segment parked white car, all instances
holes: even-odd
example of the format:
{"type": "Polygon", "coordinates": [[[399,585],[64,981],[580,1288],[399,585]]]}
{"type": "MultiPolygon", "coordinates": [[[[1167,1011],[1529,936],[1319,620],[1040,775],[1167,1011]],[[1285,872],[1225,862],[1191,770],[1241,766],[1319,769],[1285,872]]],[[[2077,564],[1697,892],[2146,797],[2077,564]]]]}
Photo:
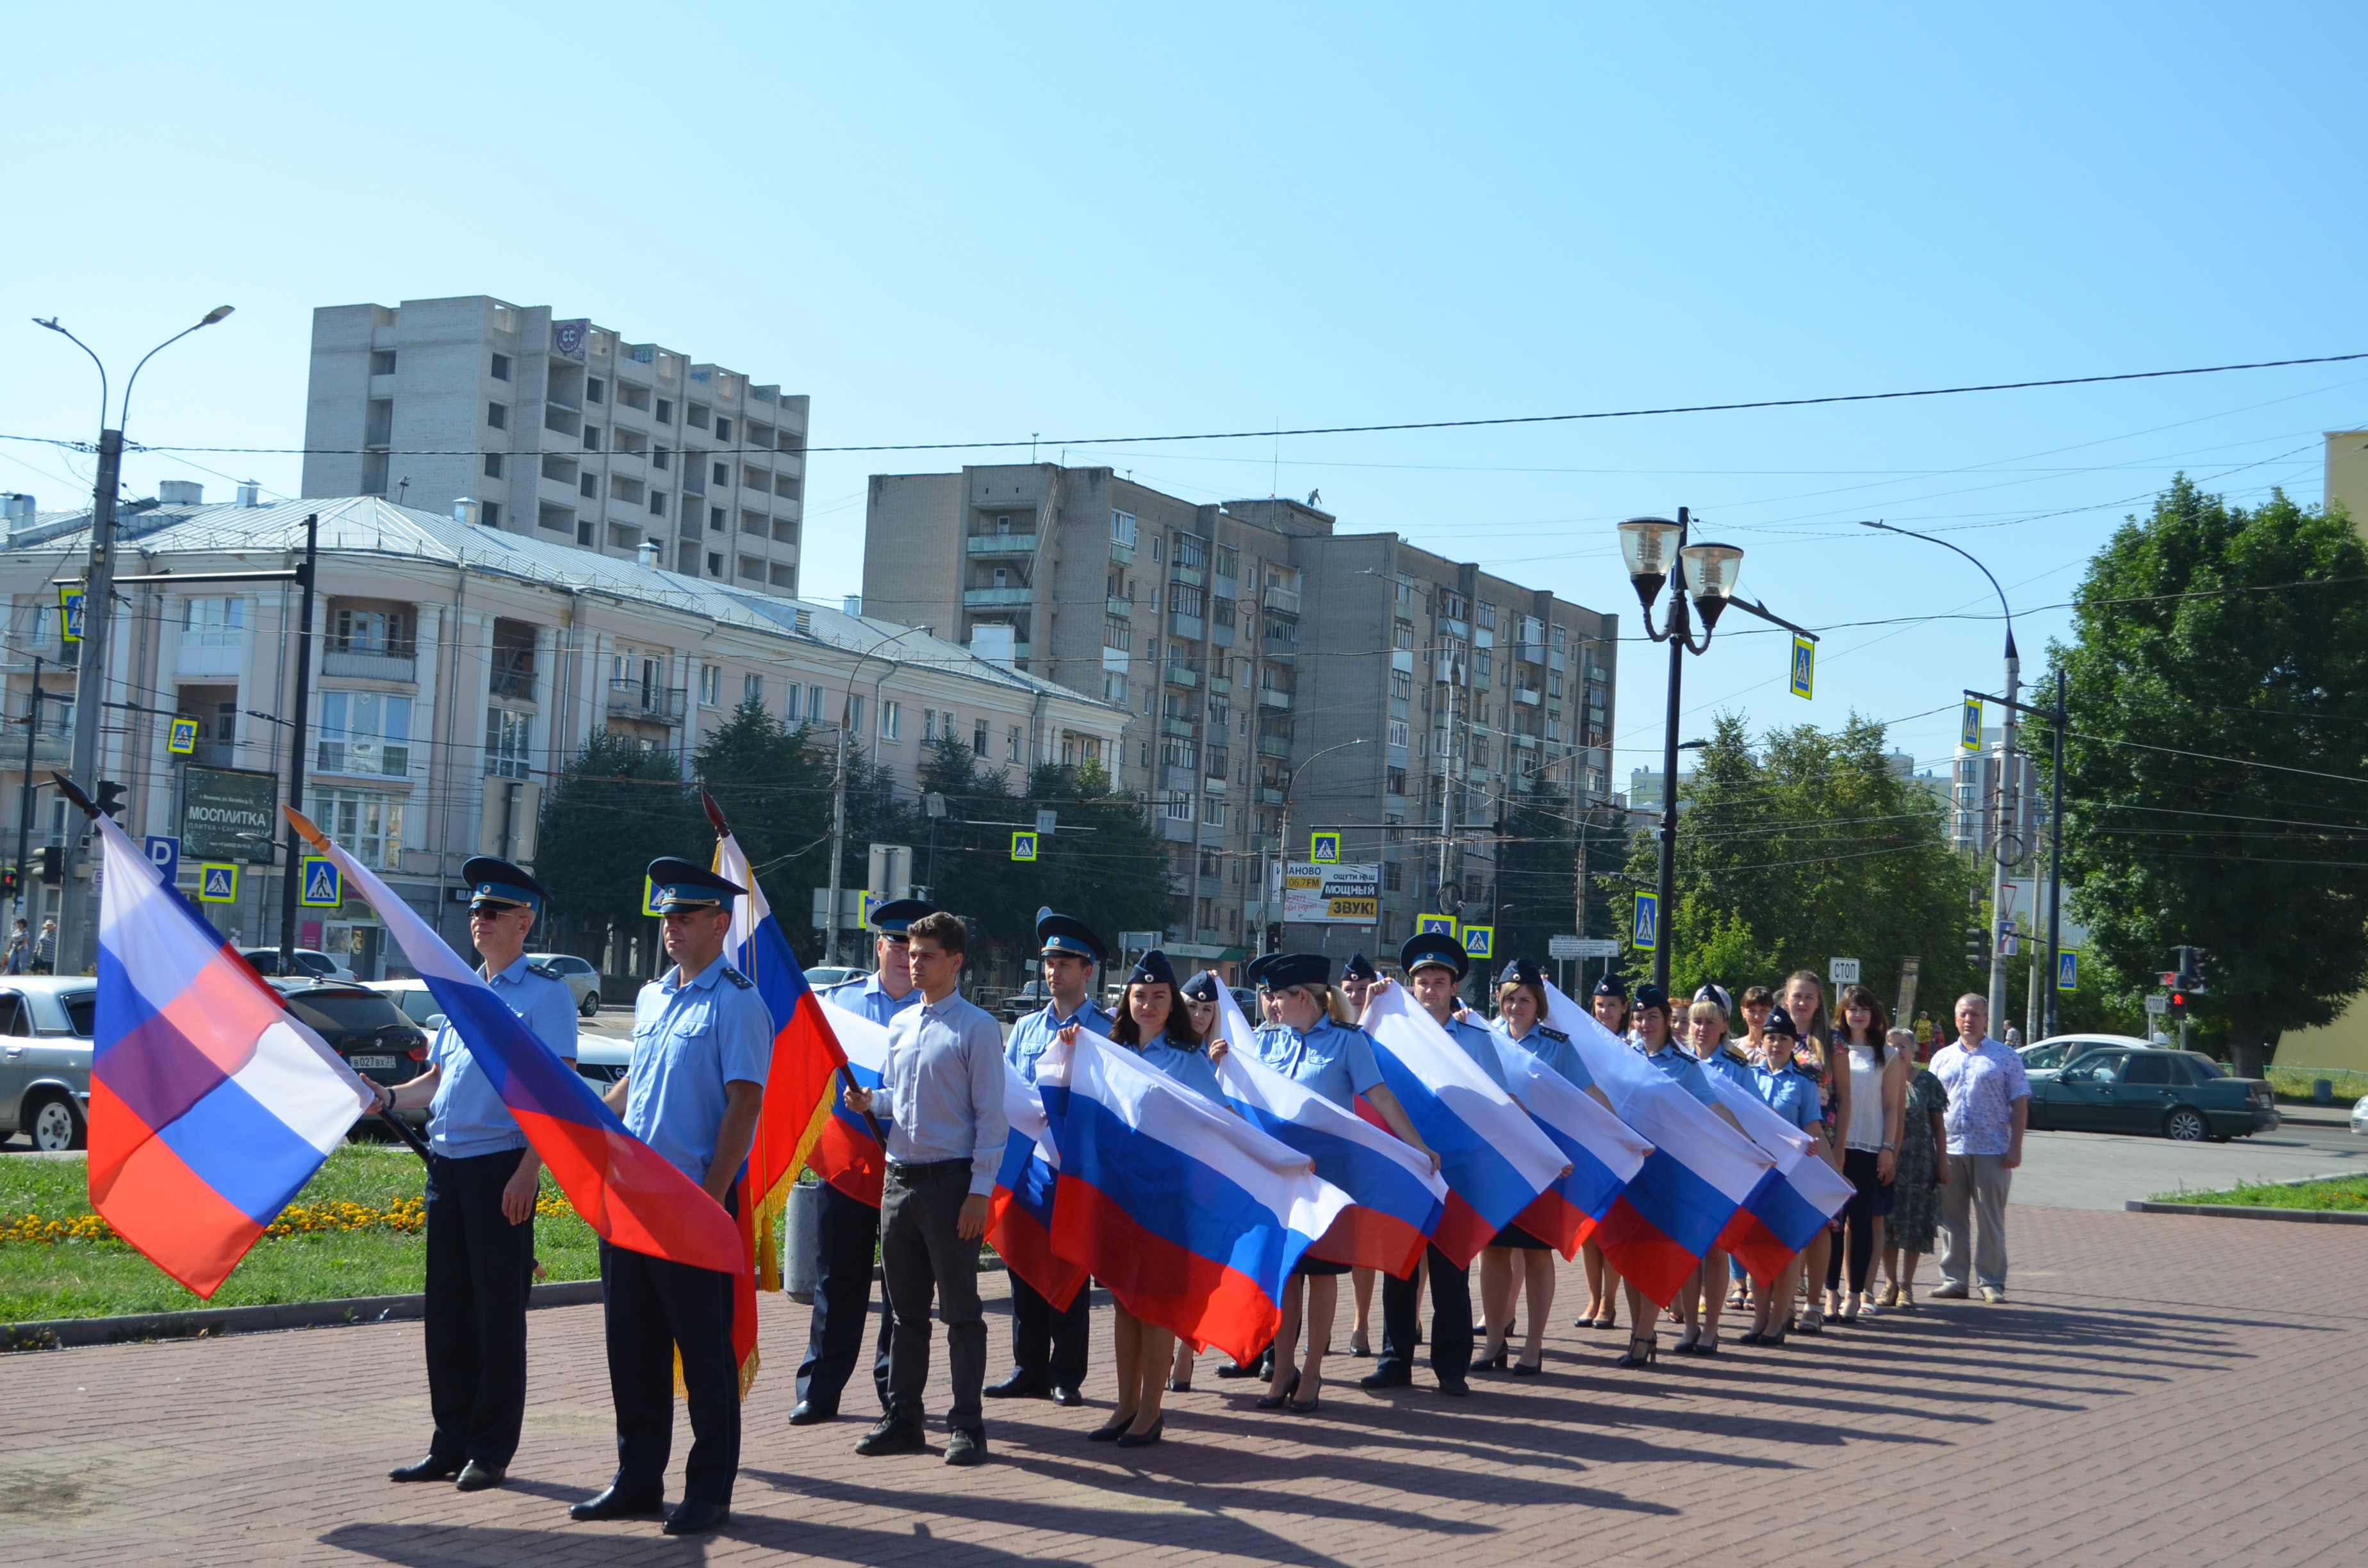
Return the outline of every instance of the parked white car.
{"type": "Polygon", "coordinates": [[[18,975],[0,980],[0,1139],[14,1131],[27,1132],[37,1149],[51,1153],[84,1148],[86,1141],[96,983],[87,977],[18,975]]]}
{"type": "MultiPolygon", "coordinates": [[[[615,1039],[584,1031],[578,1035],[576,1067],[578,1074],[603,1090],[624,1074],[632,1049],[631,1038],[615,1039]]],[[[371,983],[370,988],[389,997],[404,1016],[432,1034],[442,1024],[443,1013],[425,982],[415,979],[371,983]]]]}
{"type": "Polygon", "coordinates": [[[571,954],[545,952],[526,954],[529,962],[554,971],[575,994],[580,1016],[587,1017],[597,1016],[601,1006],[599,972],[588,960],[571,954]]]}
{"type": "Polygon", "coordinates": [[[2368,1096],[2362,1096],[2353,1107],[2350,1119],[2350,1130],[2355,1135],[2368,1136],[2368,1096]]]}

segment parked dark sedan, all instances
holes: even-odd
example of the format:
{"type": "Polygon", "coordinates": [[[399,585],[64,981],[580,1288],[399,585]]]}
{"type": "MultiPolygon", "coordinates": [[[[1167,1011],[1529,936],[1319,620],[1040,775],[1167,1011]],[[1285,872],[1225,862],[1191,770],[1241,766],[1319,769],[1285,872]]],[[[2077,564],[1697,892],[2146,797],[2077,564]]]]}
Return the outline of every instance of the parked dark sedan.
{"type": "MultiPolygon", "coordinates": [[[[266,982],[279,993],[288,1010],[311,1028],[361,1077],[392,1086],[406,1082],[425,1072],[428,1037],[411,1022],[389,997],[357,983],[272,977],[266,982]]],[[[420,1109],[396,1113],[415,1124],[425,1122],[427,1111],[420,1109]]]]}
{"type": "Polygon", "coordinates": [[[2162,1135],[2177,1142],[2215,1141],[2277,1129],[2281,1122],[2268,1082],[2229,1077],[2209,1058],[2189,1051],[2112,1049],[2083,1051],[2058,1073],[2032,1073],[2029,1125],[2034,1129],[2075,1130],[2162,1135]]]}

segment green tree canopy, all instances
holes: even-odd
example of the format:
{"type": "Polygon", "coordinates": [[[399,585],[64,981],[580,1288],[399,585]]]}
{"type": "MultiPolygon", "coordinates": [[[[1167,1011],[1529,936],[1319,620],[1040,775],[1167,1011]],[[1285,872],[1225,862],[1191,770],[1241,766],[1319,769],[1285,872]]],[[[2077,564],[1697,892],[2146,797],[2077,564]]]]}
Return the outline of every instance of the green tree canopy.
{"type": "Polygon", "coordinates": [[[2238,1074],[2255,1076],[2282,1030],[2328,1023],[2368,982],[2368,885],[2352,816],[2368,805],[2368,553],[2344,515],[2295,505],[2281,493],[2250,512],[2201,493],[2182,475],[2143,522],[2132,517],[2093,561],[2076,597],[2076,642],[2051,650],[2068,678],[2069,733],[2065,760],[2066,881],[2096,948],[2126,986],[2148,984],[2180,943],[2206,949],[2211,987],[2198,1016],[2226,1032],[2238,1074]]]}
{"type": "Polygon", "coordinates": [[[650,923],[642,913],[642,887],[647,861],[663,855],[704,859],[713,843],[695,798],[681,778],[681,759],[677,753],[650,749],[622,733],[594,733],[546,795],[541,815],[534,868],[575,949],[598,961],[611,926],[621,926],[640,939],[650,923]]]}

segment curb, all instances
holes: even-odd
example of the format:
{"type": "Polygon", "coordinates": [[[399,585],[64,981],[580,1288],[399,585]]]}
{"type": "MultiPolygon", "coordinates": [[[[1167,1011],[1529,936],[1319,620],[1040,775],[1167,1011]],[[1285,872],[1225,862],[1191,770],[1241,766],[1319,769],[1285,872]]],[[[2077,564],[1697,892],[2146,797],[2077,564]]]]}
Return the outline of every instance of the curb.
{"type": "Polygon", "coordinates": [[[2228,1205],[2169,1203],[2131,1199],[2125,1203],[2125,1211],[2147,1213],[2176,1214],[2313,1223],[2368,1225],[2368,1212],[2307,1210],[2228,1205]]]}
{"type": "MultiPolygon", "coordinates": [[[[0,1352],[102,1345],[145,1340],[204,1336],[419,1319],[424,1315],[424,1293],[91,1318],[36,1321],[0,1324],[0,1352]]],[[[541,1283],[530,1288],[529,1307],[541,1308],[598,1303],[602,1284],[596,1280],[541,1283]]]]}

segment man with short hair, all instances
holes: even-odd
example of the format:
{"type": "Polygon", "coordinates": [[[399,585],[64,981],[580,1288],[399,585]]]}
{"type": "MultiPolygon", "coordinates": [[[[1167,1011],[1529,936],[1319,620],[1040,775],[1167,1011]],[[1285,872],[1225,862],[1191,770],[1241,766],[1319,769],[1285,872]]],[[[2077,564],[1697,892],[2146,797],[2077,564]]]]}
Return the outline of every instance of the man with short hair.
{"type": "Polygon", "coordinates": [[[921,1398],[928,1378],[932,1298],[948,1329],[951,1392],[945,1463],[975,1466],[987,1457],[982,1404],[986,1335],[977,1285],[978,1245],[989,1220],[992,1193],[1009,1132],[1004,1104],[1007,1067],[996,1021],[959,994],[967,936],[960,919],[939,911],[908,926],[907,960],[924,1003],[900,1013],[889,1026],[888,1058],[880,1092],[855,1087],[843,1092],[847,1108],[858,1114],[874,1110],[886,1123],[888,1162],[881,1218],[882,1270],[895,1320],[889,1374],[890,1412],[856,1447],[866,1456],[927,1451],[921,1398]]]}
{"type": "MultiPolygon", "coordinates": [[[[821,1183],[817,1233],[818,1268],[805,1357],[798,1371],[791,1426],[803,1426],[837,1418],[843,1391],[855,1368],[869,1305],[880,1233],[879,1209],[826,1181],[821,1183]]],[[[820,994],[829,1004],[884,1026],[902,1011],[921,1003],[906,958],[907,931],[912,922],[935,912],[933,906],[916,898],[885,902],[874,910],[876,973],[829,988],[820,994]]],[[[880,1324],[872,1364],[872,1381],[882,1411],[888,1408],[887,1380],[894,1318],[882,1283],[880,1324]]]]}
{"type": "MultiPolygon", "coordinates": [[[[637,995],[630,1067],[605,1096],[629,1131],[681,1171],[729,1213],[736,1210],[736,1180],[754,1138],[775,1029],[762,995],[723,957],[734,899],[746,890],[693,861],[662,857],[646,868],[673,966],[637,995]]],[[[660,1513],[674,1424],[673,1386],[678,1366],[693,1437],[680,1503],[665,1517],[664,1534],[687,1536],[726,1523],[740,1450],[739,1369],[731,1346],[734,1276],[646,1255],[603,1241],[599,1245],[607,1357],[618,1431],[619,1467],[607,1489],[568,1509],[573,1519],[596,1520],[660,1513]]]]}
{"type": "MultiPolygon", "coordinates": [[[[1085,923],[1040,907],[1036,926],[1042,978],[1051,1001],[1017,1022],[1004,1051],[1014,1070],[1032,1085],[1040,1057],[1064,1028],[1075,1025],[1107,1038],[1115,1020],[1091,999],[1091,981],[1108,954],[1099,937],[1085,923]]],[[[1011,1275],[1013,1373],[984,1391],[986,1398],[1046,1397],[1064,1406],[1079,1406],[1088,1352],[1090,1290],[1079,1290],[1067,1311],[1059,1311],[1017,1274],[1011,1275]]]]}
{"type": "Polygon", "coordinates": [[[2008,1270],[2005,1218],[2012,1171],[2021,1165],[2031,1089],[2020,1055],[1987,1035],[1988,1002],[1976,993],[1959,998],[1954,1011],[1959,1039],[1933,1053],[1930,1066],[1948,1093],[1943,1122],[1952,1179],[1941,1187],[1944,1235],[1940,1265],[1943,1283],[1930,1294],[1939,1299],[1965,1299],[1969,1296],[1968,1267],[1985,1302],[2003,1301],[2008,1270]]]}
{"type": "MultiPolygon", "coordinates": [[[[388,1472],[392,1482],[413,1483],[455,1478],[456,1490],[471,1493],[501,1484],[519,1440],[526,1394],[527,1312],[534,1258],[533,1228],[542,1162],[456,1028],[448,1021],[430,1042],[427,1071],[396,1087],[373,1085],[381,1109],[428,1108],[424,1329],[433,1434],[427,1458],[388,1472]]],[[[461,869],[471,890],[469,929],[488,987],[556,1054],[572,1062],[577,1052],[577,1010],[572,992],[553,970],[527,962],[525,943],[547,896],[538,881],[522,869],[492,857],[474,857],[461,869]]]]}

